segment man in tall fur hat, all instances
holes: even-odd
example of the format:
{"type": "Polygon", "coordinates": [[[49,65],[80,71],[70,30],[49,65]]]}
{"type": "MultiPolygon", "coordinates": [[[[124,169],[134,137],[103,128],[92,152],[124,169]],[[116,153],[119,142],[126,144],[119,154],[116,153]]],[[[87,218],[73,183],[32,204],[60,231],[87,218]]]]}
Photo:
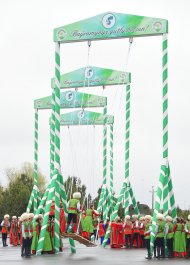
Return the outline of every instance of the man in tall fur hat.
{"type": "Polygon", "coordinates": [[[9,217],[10,219],[10,217],[7,213],[5,216],[4,214],[4,219],[1,223],[2,231],[2,237],[3,247],[4,247],[8,246],[6,241],[7,239],[8,230],[10,226],[9,217]]]}
{"type": "Polygon", "coordinates": [[[73,233],[73,228],[76,226],[77,222],[77,216],[79,212],[81,212],[80,208],[80,204],[81,194],[80,192],[76,192],[73,194],[73,198],[69,200],[68,205],[68,216],[67,227],[66,232],[69,232],[67,231],[71,230],[73,233]],[[70,229],[69,228],[72,223],[71,229],[70,229]]]}

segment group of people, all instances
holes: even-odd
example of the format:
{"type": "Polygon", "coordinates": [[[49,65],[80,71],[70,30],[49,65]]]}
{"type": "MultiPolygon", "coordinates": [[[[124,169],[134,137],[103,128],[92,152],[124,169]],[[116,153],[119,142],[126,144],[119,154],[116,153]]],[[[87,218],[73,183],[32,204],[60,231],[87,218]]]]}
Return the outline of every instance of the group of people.
{"type": "MultiPolygon", "coordinates": [[[[157,259],[168,257],[168,258],[179,257],[190,258],[190,215],[188,216],[188,220],[186,221],[182,218],[177,218],[176,223],[174,224],[171,216],[164,217],[160,212],[157,216],[157,222],[155,232],[155,238],[153,250],[153,254],[150,242],[152,227],[152,217],[149,215],[138,217],[138,215],[126,216],[125,220],[121,220],[118,216],[114,221],[110,222],[108,217],[106,221],[101,220],[102,214],[97,212],[92,204],[88,209],[84,210],[80,203],[81,195],[79,192],[74,192],[73,197],[68,202],[67,208],[68,212],[68,218],[66,219],[62,203],[60,200],[60,234],[69,233],[76,233],[85,238],[92,241],[100,240],[100,244],[102,244],[108,228],[110,225],[110,234],[107,243],[112,248],[146,248],[148,254],[146,258],[151,259],[153,255],[157,259]]],[[[21,257],[28,256],[36,253],[43,220],[43,215],[41,214],[34,216],[34,213],[24,213],[19,217],[13,216],[11,222],[9,221],[10,217],[6,214],[1,224],[2,230],[2,237],[3,247],[7,246],[7,235],[9,231],[10,243],[11,245],[16,246],[21,245],[21,257]]],[[[55,205],[55,201],[53,197],[49,214],[49,218],[45,234],[42,253],[54,253],[54,227],[55,205]]],[[[62,251],[62,241],[60,236],[60,251],[62,251]]]]}
{"type": "Polygon", "coordinates": [[[130,216],[126,216],[125,222],[121,221],[119,217],[116,218],[114,222],[111,223],[111,232],[110,241],[111,247],[116,248],[120,248],[124,247],[128,248],[135,247],[146,247],[147,251],[147,259],[151,259],[152,257],[160,259],[161,258],[172,258],[176,257],[185,258],[190,258],[190,215],[188,216],[188,220],[186,221],[182,218],[177,218],[175,225],[171,216],[164,217],[160,212],[157,216],[157,222],[155,230],[155,239],[153,249],[153,256],[151,250],[151,246],[150,242],[152,229],[152,217],[149,215],[147,215],[138,219],[138,215],[133,215],[131,220],[130,216]]]}

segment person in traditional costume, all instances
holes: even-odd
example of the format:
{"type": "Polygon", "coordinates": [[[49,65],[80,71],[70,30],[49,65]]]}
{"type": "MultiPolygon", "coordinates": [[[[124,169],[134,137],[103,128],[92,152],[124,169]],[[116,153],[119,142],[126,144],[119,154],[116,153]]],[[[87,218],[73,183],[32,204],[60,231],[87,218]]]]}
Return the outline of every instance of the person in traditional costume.
{"type": "Polygon", "coordinates": [[[18,220],[18,245],[22,245],[22,241],[21,228],[21,219],[19,215],[18,220]]]}
{"type": "Polygon", "coordinates": [[[44,253],[53,254],[54,252],[54,237],[53,239],[54,232],[53,225],[54,227],[53,220],[52,216],[49,216],[49,217],[46,230],[44,239],[44,243],[42,253],[43,255],[44,253]]]}
{"type": "Polygon", "coordinates": [[[139,227],[141,242],[141,244],[140,244],[143,249],[145,246],[144,238],[145,226],[145,220],[144,216],[141,216],[139,219],[139,227]]]}
{"type": "Polygon", "coordinates": [[[30,256],[31,254],[31,249],[33,234],[33,221],[34,215],[33,213],[29,213],[28,216],[28,228],[29,232],[28,247],[28,252],[27,256],[30,256]]]}
{"type": "Polygon", "coordinates": [[[4,219],[1,223],[2,231],[2,239],[3,247],[9,246],[7,244],[7,238],[8,230],[10,226],[9,217],[10,219],[10,217],[7,213],[5,216],[4,214],[4,219]]]}
{"type": "Polygon", "coordinates": [[[120,217],[116,217],[114,222],[111,223],[111,228],[110,243],[110,247],[113,248],[122,248],[124,244],[124,236],[123,225],[120,219],[120,217]]]}
{"type": "Polygon", "coordinates": [[[73,198],[69,200],[68,205],[68,216],[67,227],[66,232],[74,232],[75,229],[76,231],[77,221],[77,216],[80,211],[81,213],[80,204],[81,194],[80,192],[76,192],[73,194],[73,198]]]}
{"type": "Polygon", "coordinates": [[[88,239],[92,238],[91,237],[94,233],[93,217],[94,216],[101,216],[101,214],[99,214],[94,210],[94,206],[92,204],[89,209],[86,210],[86,216],[83,223],[83,228],[84,232],[88,233],[88,239]]]}
{"type": "Polygon", "coordinates": [[[140,224],[138,220],[138,215],[134,214],[136,215],[132,215],[132,229],[133,231],[131,243],[132,246],[136,246],[138,249],[140,242],[139,243],[140,239],[140,224]]]}
{"type": "Polygon", "coordinates": [[[150,246],[150,239],[152,228],[152,217],[150,215],[146,215],[145,218],[145,227],[144,236],[145,246],[147,250],[147,255],[146,259],[150,259],[152,258],[150,246]]]}
{"type": "Polygon", "coordinates": [[[28,252],[29,240],[29,233],[28,222],[29,218],[28,213],[24,213],[21,215],[22,225],[22,240],[21,255],[23,257],[28,256],[28,252]]]}
{"type": "Polygon", "coordinates": [[[98,238],[100,238],[100,244],[102,245],[105,235],[104,222],[102,219],[99,224],[98,234],[98,238]]]}
{"type": "Polygon", "coordinates": [[[14,245],[12,246],[17,246],[18,244],[18,223],[17,218],[18,217],[14,216],[13,215],[12,220],[10,231],[10,244],[14,245]]]}
{"type": "Polygon", "coordinates": [[[12,218],[10,224],[9,238],[9,241],[10,245],[13,245],[13,240],[12,231],[13,217],[12,218]]]}
{"type": "Polygon", "coordinates": [[[60,202],[60,231],[61,233],[65,233],[66,231],[66,220],[65,213],[63,208],[63,204],[61,200],[60,202]]]}
{"type": "Polygon", "coordinates": [[[185,226],[186,238],[186,257],[187,259],[190,258],[190,215],[188,215],[188,216],[187,220],[188,219],[185,226]]]}
{"type": "Polygon", "coordinates": [[[173,220],[171,216],[167,216],[166,219],[167,222],[165,226],[165,231],[166,243],[168,251],[168,258],[173,258],[173,241],[174,233],[173,231],[174,227],[173,220]]]}
{"type": "Polygon", "coordinates": [[[38,246],[38,242],[41,230],[42,223],[43,219],[43,215],[41,214],[38,215],[33,218],[35,219],[33,225],[33,234],[32,243],[31,250],[32,254],[36,254],[36,251],[38,246]]]}
{"type": "Polygon", "coordinates": [[[183,249],[185,249],[185,252],[183,253],[183,257],[186,257],[186,235],[185,228],[186,222],[184,218],[181,218],[181,223],[183,226],[182,235],[183,249]]]}
{"type": "Polygon", "coordinates": [[[157,222],[155,230],[156,238],[156,246],[157,256],[155,256],[159,259],[160,258],[165,258],[165,244],[164,239],[165,233],[165,229],[164,216],[160,213],[158,213],[157,216],[157,222]]]}
{"type": "Polygon", "coordinates": [[[181,219],[179,217],[177,218],[176,219],[176,224],[174,226],[174,249],[173,247],[174,253],[174,257],[185,257],[186,248],[185,245],[186,242],[184,242],[185,240],[183,236],[183,231],[185,231],[185,227],[184,224],[181,223],[181,219]]]}
{"type": "Polygon", "coordinates": [[[130,247],[131,249],[132,237],[132,223],[130,219],[130,215],[126,215],[125,220],[125,222],[123,226],[124,230],[125,242],[125,247],[128,248],[130,247]]]}

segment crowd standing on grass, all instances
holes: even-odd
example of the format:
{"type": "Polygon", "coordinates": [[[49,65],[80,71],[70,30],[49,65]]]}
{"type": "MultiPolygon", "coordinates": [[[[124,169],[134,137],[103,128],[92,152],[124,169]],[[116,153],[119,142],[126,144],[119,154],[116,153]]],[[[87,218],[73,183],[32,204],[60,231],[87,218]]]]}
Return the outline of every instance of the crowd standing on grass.
{"type": "MultiPolygon", "coordinates": [[[[88,209],[84,209],[80,202],[81,196],[79,192],[73,193],[73,198],[69,200],[67,207],[68,213],[68,218],[66,219],[62,203],[60,200],[60,251],[63,251],[62,241],[61,237],[69,233],[74,233],[97,243],[102,244],[108,228],[110,225],[110,235],[106,244],[113,248],[119,249],[124,248],[128,249],[135,248],[147,248],[147,259],[182,258],[190,258],[190,214],[187,219],[188,220],[178,217],[174,223],[171,216],[164,217],[161,213],[157,214],[157,222],[155,232],[155,239],[153,251],[151,251],[150,242],[152,227],[152,217],[148,215],[138,217],[138,215],[126,216],[124,220],[117,216],[114,221],[110,222],[108,217],[106,221],[101,220],[102,214],[97,212],[92,204],[88,209]]],[[[43,214],[34,215],[33,213],[23,213],[20,217],[12,216],[11,220],[8,214],[4,214],[4,219],[1,223],[2,231],[2,239],[3,247],[8,247],[7,236],[9,233],[9,244],[15,247],[21,246],[21,257],[29,257],[33,254],[36,254],[40,234],[43,221],[43,214]]],[[[49,214],[49,218],[45,235],[42,253],[52,254],[55,252],[54,245],[54,228],[55,206],[55,199],[53,198],[49,214]]]]}

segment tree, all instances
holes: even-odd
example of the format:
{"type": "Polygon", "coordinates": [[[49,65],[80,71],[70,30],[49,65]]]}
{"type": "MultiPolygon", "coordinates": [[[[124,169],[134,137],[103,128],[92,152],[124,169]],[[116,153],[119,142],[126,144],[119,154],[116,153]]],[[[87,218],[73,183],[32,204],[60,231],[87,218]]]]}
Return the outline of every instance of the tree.
{"type": "MultiPolygon", "coordinates": [[[[0,218],[1,220],[6,213],[10,215],[11,216],[16,215],[16,216],[20,215],[24,212],[25,212],[27,207],[33,186],[34,182],[33,177],[34,171],[33,173],[33,168],[32,164],[25,162],[21,168],[22,169],[8,168],[6,171],[6,177],[8,181],[8,184],[6,188],[4,188],[0,186],[0,218]]],[[[46,180],[44,176],[42,175],[40,171],[39,170],[38,181],[38,186],[41,194],[43,194],[45,190],[46,184],[46,180]]]]}

